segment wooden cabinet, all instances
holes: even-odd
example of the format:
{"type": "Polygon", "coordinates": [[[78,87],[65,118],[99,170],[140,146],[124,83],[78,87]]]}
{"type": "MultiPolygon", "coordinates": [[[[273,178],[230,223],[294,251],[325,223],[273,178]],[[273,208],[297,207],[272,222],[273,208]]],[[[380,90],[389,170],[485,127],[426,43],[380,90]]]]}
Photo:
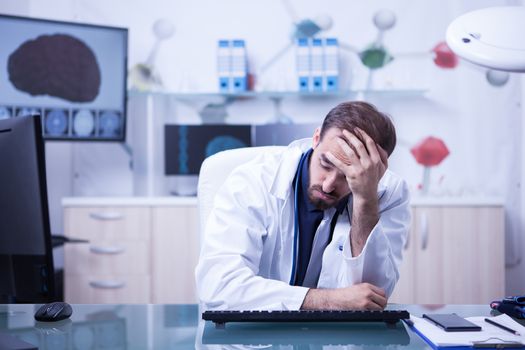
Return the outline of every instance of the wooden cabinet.
{"type": "Polygon", "coordinates": [[[438,206],[412,205],[412,226],[404,253],[400,279],[390,301],[411,304],[452,304],[456,303],[467,304],[488,304],[491,300],[501,298],[505,290],[504,249],[504,206],[438,206]]]}
{"type": "Polygon", "coordinates": [[[151,272],[150,253],[150,236],[151,216],[149,207],[137,207],[89,206],[87,207],[68,207],[64,209],[64,230],[67,237],[89,240],[89,243],[66,244],[64,254],[65,289],[64,293],[66,301],[74,303],[141,303],[150,299],[150,276],[151,272]]]}
{"type": "Polygon", "coordinates": [[[196,206],[183,206],[179,207],[159,207],[153,209],[152,226],[152,303],[183,303],[188,304],[197,303],[195,280],[194,273],[198,260],[200,249],[198,223],[198,214],[196,206]]]}
{"type": "MultiPolygon", "coordinates": [[[[119,199],[91,199],[73,198],[64,200],[65,235],[71,238],[86,238],[90,243],[67,244],[65,248],[65,300],[74,303],[196,303],[194,271],[198,260],[200,248],[197,204],[195,198],[153,198],[147,199],[143,198],[119,199]]],[[[485,304],[504,295],[504,210],[502,205],[424,205],[412,204],[412,226],[404,252],[400,278],[390,302],[413,304],[428,303],[437,304],[452,303],[485,304]]]]}
{"type": "Polygon", "coordinates": [[[199,253],[199,242],[197,208],[195,199],[118,199],[105,199],[73,198],[64,200],[64,228],[66,237],[84,239],[90,242],[66,244],[64,253],[65,289],[65,300],[72,303],[196,303],[194,272],[199,253]]]}

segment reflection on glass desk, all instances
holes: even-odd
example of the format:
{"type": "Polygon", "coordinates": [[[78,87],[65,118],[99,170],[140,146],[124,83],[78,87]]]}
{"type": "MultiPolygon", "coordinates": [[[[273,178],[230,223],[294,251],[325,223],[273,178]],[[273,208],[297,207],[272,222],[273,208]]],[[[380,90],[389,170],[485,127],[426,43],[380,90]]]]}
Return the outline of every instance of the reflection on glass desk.
{"type": "MultiPolygon", "coordinates": [[[[225,329],[218,329],[210,322],[203,322],[200,318],[197,305],[94,305],[81,304],[74,305],[71,319],[49,324],[36,322],[32,317],[39,305],[0,305],[0,332],[34,345],[41,349],[196,349],[247,349],[260,348],[285,349],[341,349],[351,345],[364,349],[396,348],[411,349],[432,349],[403,323],[391,326],[381,323],[229,323],[225,329]]],[[[390,305],[388,309],[406,309],[417,317],[429,312],[446,313],[454,312],[463,317],[474,316],[490,316],[490,309],[488,305],[390,305]]]]}
{"type": "Polygon", "coordinates": [[[272,323],[258,324],[254,323],[228,324],[225,329],[218,329],[212,324],[206,322],[202,338],[202,344],[215,344],[258,345],[262,344],[275,345],[315,345],[319,346],[328,345],[368,345],[372,346],[401,345],[409,345],[410,337],[403,323],[387,326],[384,322],[374,323],[320,323],[316,324],[308,323],[272,323]]]}

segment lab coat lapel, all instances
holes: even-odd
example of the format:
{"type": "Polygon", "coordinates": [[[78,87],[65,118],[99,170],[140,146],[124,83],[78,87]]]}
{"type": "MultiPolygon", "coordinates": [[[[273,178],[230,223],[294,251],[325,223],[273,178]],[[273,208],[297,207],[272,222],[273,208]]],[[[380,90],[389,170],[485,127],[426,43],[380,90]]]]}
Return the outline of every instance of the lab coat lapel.
{"type": "Polygon", "coordinates": [[[279,226],[281,243],[280,260],[281,261],[280,268],[280,273],[282,280],[289,282],[291,276],[293,263],[294,227],[294,204],[293,195],[294,191],[290,191],[290,195],[284,200],[279,217],[280,221],[279,226]]]}
{"type": "Polygon", "coordinates": [[[294,212],[295,208],[294,197],[295,192],[293,189],[292,183],[301,157],[304,151],[308,150],[311,144],[311,139],[303,139],[292,143],[284,152],[277,168],[273,182],[270,188],[270,192],[277,198],[281,204],[278,220],[279,220],[278,226],[280,231],[281,246],[280,257],[281,262],[280,267],[280,271],[281,279],[288,282],[292,273],[294,241],[294,212]]]}

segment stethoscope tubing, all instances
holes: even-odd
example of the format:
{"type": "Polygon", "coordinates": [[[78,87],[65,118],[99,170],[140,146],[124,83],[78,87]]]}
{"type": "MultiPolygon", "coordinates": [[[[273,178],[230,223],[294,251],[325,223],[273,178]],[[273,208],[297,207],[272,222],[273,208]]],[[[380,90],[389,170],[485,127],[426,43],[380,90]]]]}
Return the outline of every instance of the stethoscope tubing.
{"type": "Polygon", "coordinates": [[[299,186],[301,178],[302,170],[304,163],[308,156],[309,152],[305,152],[301,157],[298,168],[295,186],[294,201],[294,233],[292,261],[292,268],[290,280],[289,285],[294,285],[295,284],[297,269],[297,255],[299,240],[299,221],[298,202],[298,198],[299,186]]]}

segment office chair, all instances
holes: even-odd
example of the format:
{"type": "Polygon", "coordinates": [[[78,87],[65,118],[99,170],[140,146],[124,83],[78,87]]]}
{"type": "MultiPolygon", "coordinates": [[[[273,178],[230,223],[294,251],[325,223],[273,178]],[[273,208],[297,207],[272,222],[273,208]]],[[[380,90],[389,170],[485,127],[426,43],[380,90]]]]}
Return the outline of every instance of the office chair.
{"type": "MultiPolygon", "coordinates": [[[[253,159],[257,156],[266,152],[277,152],[283,149],[285,146],[264,146],[260,147],[251,147],[228,150],[217,153],[205,159],[200,168],[197,190],[199,221],[199,237],[201,250],[203,245],[205,228],[207,220],[213,206],[216,193],[223,184],[232,171],[237,167],[253,159]]],[[[206,310],[203,305],[199,302],[199,314],[206,310]]]]}
{"type": "Polygon", "coordinates": [[[264,146],[260,147],[255,147],[241,148],[223,151],[215,154],[207,158],[203,163],[200,170],[197,190],[199,218],[200,232],[200,241],[202,245],[204,237],[204,231],[207,219],[213,206],[215,196],[218,189],[222,186],[226,179],[235,168],[253,159],[258,155],[268,152],[278,152],[285,148],[285,146],[264,146]]]}

